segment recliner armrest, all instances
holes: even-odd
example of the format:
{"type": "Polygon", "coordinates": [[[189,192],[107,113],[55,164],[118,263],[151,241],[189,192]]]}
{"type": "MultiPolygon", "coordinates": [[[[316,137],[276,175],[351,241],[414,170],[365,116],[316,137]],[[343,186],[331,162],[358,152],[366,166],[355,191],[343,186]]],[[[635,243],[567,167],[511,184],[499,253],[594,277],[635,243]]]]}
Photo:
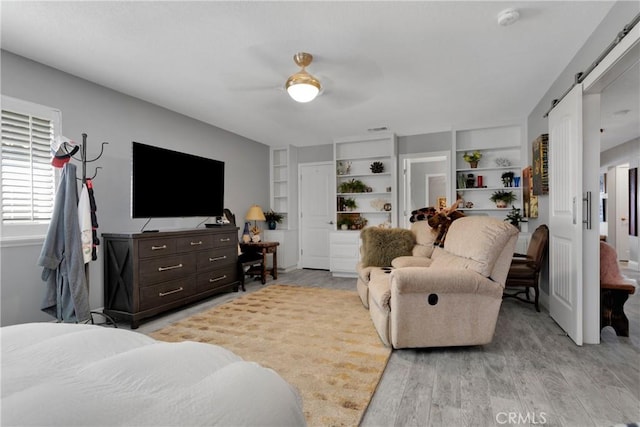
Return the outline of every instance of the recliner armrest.
{"type": "Polygon", "coordinates": [[[424,257],[420,256],[400,256],[402,257],[397,257],[393,259],[391,264],[393,268],[416,267],[429,267],[432,262],[431,258],[424,257]]]}
{"type": "Polygon", "coordinates": [[[459,294],[468,293],[486,295],[501,298],[503,289],[502,285],[489,279],[474,271],[466,269],[452,269],[421,267],[407,267],[394,270],[391,273],[391,282],[392,292],[396,292],[400,294],[417,293],[436,293],[459,294]]]}

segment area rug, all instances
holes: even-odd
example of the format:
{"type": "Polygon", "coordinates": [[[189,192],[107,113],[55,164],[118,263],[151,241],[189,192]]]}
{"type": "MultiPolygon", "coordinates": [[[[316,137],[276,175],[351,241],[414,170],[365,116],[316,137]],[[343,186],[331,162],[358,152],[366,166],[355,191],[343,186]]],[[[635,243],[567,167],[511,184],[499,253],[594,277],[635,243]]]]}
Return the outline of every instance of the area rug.
{"type": "Polygon", "coordinates": [[[273,369],[298,389],[303,401],[305,415],[309,426],[357,426],[374,392],[391,353],[391,349],[384,346],[377,334],[366,309],[362,305],[356,292],[294,285],[271,285],[252,293],[241,296],[230,302],[195,315],[150,334],[153,338],[171,342],[189,340],[221,345],[244,358],[273,369]]]}

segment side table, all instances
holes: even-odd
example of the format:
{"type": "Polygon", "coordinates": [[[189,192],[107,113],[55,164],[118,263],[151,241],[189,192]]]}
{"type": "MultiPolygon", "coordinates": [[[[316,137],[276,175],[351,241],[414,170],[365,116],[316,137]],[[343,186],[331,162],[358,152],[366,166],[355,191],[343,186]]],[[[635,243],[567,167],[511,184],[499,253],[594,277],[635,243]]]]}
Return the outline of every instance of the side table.
{"type": "Polygon", "coordinates": [[[259,242],[240,243],[240,247],[243,252],[257,252],[262,254],[262,262],[260,266],[252,267],[244,274],[260,276],[262,285],[266,283],[267,274],[271,274],[274,280],[277,279],[277,247],[280,242],[270,242],[263,241],[259,242]],[[272,254],[273,261],[271,269],[267,269],[267,254],[272,254]]]}

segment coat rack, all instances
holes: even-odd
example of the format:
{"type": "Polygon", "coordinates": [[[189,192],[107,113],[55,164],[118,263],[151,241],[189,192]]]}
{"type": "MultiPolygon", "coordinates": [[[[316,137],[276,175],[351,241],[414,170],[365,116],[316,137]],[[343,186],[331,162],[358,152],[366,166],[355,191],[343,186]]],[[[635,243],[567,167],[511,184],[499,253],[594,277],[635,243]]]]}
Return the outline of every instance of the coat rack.
{"type": "MultiPolygon", "coordinates": [[[[102,157],[104,150],[104,146],[109,142],[102,142],[100,152],[96,157],[90,160],[87,160],[87,134],[82,132],[82,143],[80,151],[80,159],[74,156],[71,157],[81,162],[82,170],[82,176],[81,180],[83,184],[86,184],[88,179],[93,180],[97,175],[98,171],[102,167],[96,167],[93,176],[89,178],[86,177],[87,163],[91,163],[96,161],[102,157]]],[[[105,313],[97,311],[90,311],[91,317],[91,323],[94,324],[93,315],[96,314],[102,316],[106,319],[106,325],[111,324],[117,328],[115,320],[105,313]]],[[[89,271],[89,263],[85,263],[85,275],[87,282],[87,286],[89,286],[89,280],[90,276],[89,271]]]]}
{"type": "MultiPolygon", "coordinates": [[[[104,146],[109,142],[102,142],[100,152],[94,159],[88,160],[86,156],[87,144],[87,134],[82,132],[82,143],[80,153],[80,159],[73,157],[76,161],[77,160],[81,162],[82,170],[82,183],[85,184],[87,179],[86,173],[86,169],[87,163],[91,163],[97,161],[102,156],[104,151],[104,146]]],[[[102,167],[96,167],[95,171],[92,177],[88,179],[93,180],[97,176],[98,170],[102,167]]]]}

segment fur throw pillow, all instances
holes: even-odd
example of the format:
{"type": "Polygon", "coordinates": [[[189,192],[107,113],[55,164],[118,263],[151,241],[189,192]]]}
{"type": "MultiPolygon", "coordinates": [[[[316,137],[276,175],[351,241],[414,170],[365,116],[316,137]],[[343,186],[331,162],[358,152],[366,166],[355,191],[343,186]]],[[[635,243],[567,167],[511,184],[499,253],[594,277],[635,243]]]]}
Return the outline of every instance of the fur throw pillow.
{"type": "Polygon", "coordinates": [[[391,266],[391,261],[395,258],[401,256],[407,256],[412,254],[412,250],[415,244],[415,238],[411,230],[399,228],[391,228],[367,227],[361,231],[360,235],[362,240],[361,261],[363,267],[371,266],[384,267],[391,266]]]}

